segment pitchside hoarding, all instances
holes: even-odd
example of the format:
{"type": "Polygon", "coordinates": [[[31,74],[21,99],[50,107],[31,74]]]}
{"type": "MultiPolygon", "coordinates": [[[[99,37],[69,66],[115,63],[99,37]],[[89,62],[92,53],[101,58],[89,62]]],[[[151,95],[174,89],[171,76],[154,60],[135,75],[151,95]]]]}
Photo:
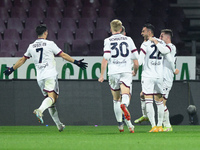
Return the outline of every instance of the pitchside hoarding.
{"type": "MultiPolygon", "coordinates": [[[[100,75],[102,57],[73,57],[73,58],[78,60],[84,58],[84,61],[88,63],[88,67],[87,70],[82,70],[74,64],[70,63],[59,57],[56,57],[57,66],[57,70],[59,74],[59,79],[85,79],[83,80],[92,79],[97,79],[100,75]]],[[[3,57],[1,58],[0,59],[0,79],[36,79],[36,71],[32,59],[27,60],[23,66],[22,66],[18,69],[12,74],[8,77],[6,77],[3,73],[7,66],[8,67],[12,66],[19,58],[15,57],[16,58],[9,58],[3,57]]],[[[180,72],[175,78],[175,80],[195,80],[196,74],[196,57],[192,56],[186,56],[182,57],[180,56],[178,57],[177,58],[176,66],[180,71],[180,72]]],[[[142,68],[140,66],[140,69],[137,75],[138,76],[133,77],[133,80],[136,80],[141,79],[141,72],[142,68]]],[[[103,77],[107,78],[106,73],[103,77]]]]}

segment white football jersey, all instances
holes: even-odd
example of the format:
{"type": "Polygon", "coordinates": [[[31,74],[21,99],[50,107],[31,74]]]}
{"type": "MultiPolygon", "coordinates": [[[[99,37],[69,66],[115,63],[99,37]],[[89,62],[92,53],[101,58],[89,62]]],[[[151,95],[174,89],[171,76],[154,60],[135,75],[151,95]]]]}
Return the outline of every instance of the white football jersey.
{"type": "MultiPolygon", "coordinates": [[[[163,56],[154,43],[149,40],[147,41],[142,43],[140,50],[139,64],[142,65],[143,63],[143,68],[142,75],[143,77],[158,78],[163,78],[163,56]]],[[[160,44],[166,46],[164,42],[160,40],[158,40],[160,44]]]]}
{"type": "Polygon", "coordinates": [[[135,59],[138,59],[138,52],[133,41],[130,37],[122,35],[123,34],[115,34],[109,37],[104,40],[104,56],[106,52],[110,54],[110,58],[108,61],[108,75],[113,74],[128,72],[132,73],[133,62],[131,62],[135,59]]]}
{"type": "MultiPolygon", "coordinates": [[[[172,68],[171,70],[171,66],[169,62],[165,57],[164,55],[164,78],[166,81],[173,82],[174,74],[172,68]]],[[[167,44],[167,45],[170,49],[171,50],[170,54],[173,60],[173,61],[175,65],[176,57],[176,49],[175,45],[174,45],[171,43],[167,44]]]]}
{"type": "Polygon", "coordinates": [[[58,74],[56,68],[56,63],[54,55],[58,55],[63,52],[62,51],[53,41],[51,41],[43,39],[37,39],[34,43],[30,44],[25,54],[24,53],[24,57],[28,58],[32,57],[37,71],[37,80],[41,80],[47,78],[55,76],[58,74]]]}

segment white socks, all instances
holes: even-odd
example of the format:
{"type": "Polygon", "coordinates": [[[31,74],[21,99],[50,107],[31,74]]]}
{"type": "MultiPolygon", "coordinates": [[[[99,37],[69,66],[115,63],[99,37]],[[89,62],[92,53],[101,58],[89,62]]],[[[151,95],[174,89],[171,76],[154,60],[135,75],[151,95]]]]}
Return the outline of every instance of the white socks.
{"type": "Polygon", "coordinates": [[[61,124],[60,120],[58,116],[58,112],[54,104],[53,106],[52,106],[48,108],[49,112],[49,113],[51,116],[56,125],[60,125],[61,124]]]}
{"type": "Polygon", "coordinates": [[[147,117],[146,105],[145,100],[146,99],[140,98],[141,100],[141,108],[143,116],[143,117],[147,117]]]}
{"type": "Polygon", "coordinates": [[[38,109],[41,110],[42,114],[48,107],[50,107],[54,102],[53,98],[49,97],[48,97],[44,99],[41,105],[38,109]]]}
{"type": "Polygon", "coordinates": [[[161,102],[155,101],[157,106],[158,120],[158,122],[157,126],[162,126],[164,114],[164,105],[162,100],[161,102]]]}
{"type": "Polygon", "coordinates": [[[170,121],[169,118],[169,112],[166,105],[165,107],[164,105],[164,114],[163,123],[164,127],[171,127],[170,121]]]}
{"type": "Polygon", "coordinates": [[[122,100],[121,104],[125,104],[126,106],[127,107],[128,107],[130,102],[129,97],[129,95],[127,94],[122,94],[122,100]]]}
{"type": "Polygon", "coordinates": [[[155,113],[153,105],[153,99],[145,99],[146,105],[147,117],[148,117],[150,122],[152,126],[152,127],[156,126],[155,119],[155,113]]]}
{"type": "Polygon", "coordinates": [[[121,103],[120,101],[113,100],[113,106],[115,115],[117,122],[122,122],[122,111],[120,107],[121,103]]]}

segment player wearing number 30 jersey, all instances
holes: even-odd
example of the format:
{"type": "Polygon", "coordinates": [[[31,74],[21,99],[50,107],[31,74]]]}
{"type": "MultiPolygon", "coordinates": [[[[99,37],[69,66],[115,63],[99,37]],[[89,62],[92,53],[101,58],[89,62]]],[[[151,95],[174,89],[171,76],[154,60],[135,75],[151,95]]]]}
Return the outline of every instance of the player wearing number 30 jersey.
{"type": "Polygon", "coordinates": [[[135,45],[131,38],[123,35],[121,34],[122,28],[122,23],[121,21],[116,19],[116,20],[111,21],[110,25],[111,27],[112,36],[109,37],[104,40],[104,57],[102,61],[101,68],[101,75],[99,79],[99,82],[103,82],[104,80],[103,76],[106,69],[107,63],[108,65],[109,85],[110,85],[112,96],[113,94],[113,102],[114,106],[113,106],[116,119],[118,123],[118,127],[120,132],[124,132],[122,118],[122,114],[123,112],[126,120],[126,123],[131,133],[134,133],[134,127],[131,122],[131,117],[128,108],[130,101],[129,96],[130,92],[130,88],[132,85],[132,66],[134,63],[134,68],[133,75],[136,75],[138,67],[138,53],[136,49],[135,45]],[[119,100],[120,98],[121,97],[121,101],[119,100]],[[121,91],[121,95],[120,94],[121,91]]]}
{"type": "Polygon", "coordinates": [[[132,71],[132,60],[137,59],[138,57],[138,52],[133,41],[130,37],[125,36],[120,33],[119,34],[115,34],[104,40],[104,56],[110,58],[109,60],[108,58],[108,75],[125,72],[127,72],[131,73],[132,71]]]}

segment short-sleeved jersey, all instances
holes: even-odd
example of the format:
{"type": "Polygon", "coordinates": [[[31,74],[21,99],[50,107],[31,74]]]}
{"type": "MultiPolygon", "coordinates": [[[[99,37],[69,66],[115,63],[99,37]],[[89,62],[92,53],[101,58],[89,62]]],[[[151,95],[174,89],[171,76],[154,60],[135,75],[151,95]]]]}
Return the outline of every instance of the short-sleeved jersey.
{"type": "Polygon", "coordinates": [[[105,39],[104,42],[104,53],[109,53],[111,54],[111,58],[108,61],[108,75],[113,74],[128,72],[130,72],[131,73],[133,65],[132,59],[138,59],[138,52],[133,41],[130,37],[122,35],[123,34],[115,34],[105,39]]]}
{"type": "MultiPolygon", "coordinates": [[[[163,56],[159,51],[157,47],[154,43],[149,40],[147,41],[142,43],[140,50],[140,55],[146,55],[144,56],[143,67],[142,75],[143,77],[158,78],[163,78],[163,56]],[[142,53],[144,54],[141,54],[142,53]]],[[[166,46],[164,42],[160,40],[159,39],[159,43],[164,45],[165,46],[166,46]]]]}
{"type": "MultiPolygon", "coordinates": [[[[174,74],[172,69],[171,68],[170,64],[167,59],[166,60],[164,56],[164,79],[169,82],[173,82],[174,74]]],[[[170,54],[173,60],[173,61],[175,65],[176,57],[176,49],[175,45],[174,45],[171,43],[167,44],[167,45],[170,49],[171,50],[170,54]]]]}
{"type": "Polygon", "coordinates": [[[24,53],[24,57],[28,58],[32,57],[37,71],[37,80],[41,80],[47,78],[55,76],[58,74],[56,68],[55,56],[53,55],[58,55],[63,52],[62,51],[53,41],[51,41],[43,39],[37,39],[34,43],[30,44],[25,54],[24,53]]]}

